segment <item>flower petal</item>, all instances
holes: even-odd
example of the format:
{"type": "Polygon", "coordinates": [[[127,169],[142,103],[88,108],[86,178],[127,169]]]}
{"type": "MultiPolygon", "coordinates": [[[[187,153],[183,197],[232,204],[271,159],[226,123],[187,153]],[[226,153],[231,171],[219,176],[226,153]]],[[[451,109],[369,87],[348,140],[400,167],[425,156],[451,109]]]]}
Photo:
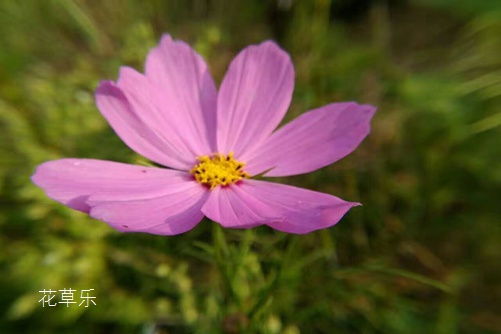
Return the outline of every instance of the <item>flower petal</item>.
{"type": "Polygon", "coordinates": [[[257,180],[245,180],[238,184],[223,188],[214,188],[202,209],[206,216],[226,227],[239,228],[246,228],[266,224],[275,229],[285,232],[299,234],[304,234],[312,231],[329,227],[337,223],[350,208],[360,204],[345,201],[334,196],[305,189],[257,180]]]}
{"type": "Polygon", "coordinates": [[[310,172],[333,163],[351,153],[370,132],[370,121],[375,112],[376,108],[368,105],[359,105],[352,102],[346,103],[336,103],[305,113],[273,133],[264,143],[242,160],[247,161],[245,169],[251,176],[270,170],[263,176],[284,176],[295,175],[310,172]]]}
{"type": "Polygon", "coordinates": [[[63,159],[44,163],[39,166],[32,178],[33,182],[44,190],[49,197],[74,209],[88,213],[93,217],[104,221],[118,230],[126,232],[143,232],[168,235],[182,233],[192,228],[203,218],[203,214],[200,210],[208,195],[207,191],[204,187],[192,180],[188,173],[164,169],[138,166],[106,161],[87,159],[63,159]]]}
{"type": "Polygon", "coordinates": [[[244,190],[252,196],[261,198],[282,214],[283,218],[281,221],[275,221],[267,224],[273,228],[288,233],[303,234],[333,226],[354,206],[360,205],[359,203],[347,202],[337,197],[327,194],[296,187],[263,181],[251,180],[244,190]]]}
{"type": "Polygon", "coordinates": [[[170,35],[164,35],[158,46],[150,51],[147,58],[145,70],[146,77],[152,84],[160,89],[159,98],[166,122],[175,122],[172,131],[175,131],[177,136],[182,136],[189,141],[195,156],[205,155],[215,152],[216,144],[216,105],[217,93],[215,84],[203,58],[198,54],[186,43],[173,40],[170,35]]]}
{"type": "Polygon", "coordinates": [[[152,127],[151,124],[156,112],[155,106],[150,103],[141,103],[137,96],[129,93],[127,97],[123,90],[110,81],[105,81],[100,83],[95,94],[97,106],[110,125],[121,139],[132,149],[143,156],[159,164],[182,170],[186,170],[192,167],[195,160],[193,155],[188,152],[184,152],[180,151],[180,147],[177,143],[167,131],[159,131],[158,126],[152,127]]]}
{"type": "Polygon", "coordinates": [[[209,218],[227,228],[249,228],[265,224],[270,221],[274,220],[281,219],[281,215],[272,208],[266,204],[263,198],[254,198],[248,194],[243,189],[244,182],[239,183],[225,187],[217,187],[212,190],[206,203],[202,208],[202,212],[209,218]]]}
{"type": "Polygon", "coordinates": [[[258,45],[248,47],[238,54],[231,64],[220,88],[217,103],[217,134],[218,152],[225,154],[233,151],[237,157],[261,142],[270,135],[282,119],[290,104],[294,85],[294,70],[288,54],[271,41],[267,41],[258,45]]]}
{"type": "Polygon", "coordinates": [[[121,232],[140,232],[163,235],[176,235],[192,229],[203,219],[204,215],[201,210],[209,194],[206,188],[194,181],[187,175],[171,175],[164,180],[162,193],[148,192],[138,190],[134,199],[129,198],[130,195],[120,196],[119,192],[107,193],[100,193],[91,196],[87,202],[91,207],[90,216],[103,221],[121,232]]]}
{"type": "Polygon", "coordinates": [[[157,168],[143,167],[107,161],[88,159],[72,159],[70,158],[46,162],[38,166],[31,180],[46,192],[47,196],[74,209],[85,212],[89,212],[90,208],[86,202],[89,196],[98,192],[115,190],[116,191],[126,191],[132,188],[137,188],[137,185],[147,181],[155,183],[161,180],[174,171],[170,171],[157,168]]]}

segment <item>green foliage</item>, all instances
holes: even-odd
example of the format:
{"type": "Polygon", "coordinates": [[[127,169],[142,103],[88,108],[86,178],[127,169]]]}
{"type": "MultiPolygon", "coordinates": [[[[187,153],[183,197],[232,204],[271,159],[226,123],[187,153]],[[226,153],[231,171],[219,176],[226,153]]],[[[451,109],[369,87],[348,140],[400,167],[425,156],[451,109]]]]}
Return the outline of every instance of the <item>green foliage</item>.
{"type": "Polygon", "coordinates": [[[498,5],[488,1],[413,1],[411,5],[389,6],[377,1],[356,19],[339,21],[331,16],[333,7],[345,6],[348,1],[269,1],[37,1],[0,1],[0,244],[0,326],[2,333],[262,333],[493,333],[501,331],[499,284],[501,151],[499,131],[501,123],[501,19],[498,5]],[[371,135],[352,156],[314,173],[287,179],[289,183],[365,204],[351,211],[336,227],[302,236],[286,235],[264,227],[246,231],[224,230],[208,220],[186,234],[174,237],[119,233],[102,223],[49,200],[29,179],[39,163],[64,157],[94,158],[133,163],[145,162],[118,139],[94,106],[93,92],[99,80],[116,78],[119,66],[124,64],[142,70],[145,55],[165,31],[192,44],[206,58],[216,79],[221,79],[230,60],[241,47],[269,38],[277,39],[293,58],[296,72],[296,88],[288,120],[305,111],[333,101],[354,100],[379,106],[371,135]],[[41,289],[95,289],[96,307],[40,307],[41,289]],[[439,36],[423,35],[433,23],[417,19],[431,14],[454,27],[439,36]]]}
{"type": "Polygon", "coordinates": [[[493,0],[477,0],[473,1],[469,0],[411,0],[418,4],[456,11],[460,13],[480,14],[491,13],[497,15],[501,15],[501,3],[497,1],[493,0]]]}

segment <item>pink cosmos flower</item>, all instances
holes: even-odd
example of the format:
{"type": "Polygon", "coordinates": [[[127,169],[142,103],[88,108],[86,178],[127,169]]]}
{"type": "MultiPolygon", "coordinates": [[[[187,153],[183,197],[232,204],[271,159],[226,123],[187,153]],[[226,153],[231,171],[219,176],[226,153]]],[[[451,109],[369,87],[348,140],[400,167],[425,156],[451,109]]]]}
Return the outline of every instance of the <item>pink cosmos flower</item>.
{"type": "Polygon", "coordinates": [[[64,159],[42,163],[31,179],[51,198],[102,221],[122,232],[142,232],[164,235],[180,234],[194,228],[205,216],[227,228],[249,228],[264,224],[284,232],[302,234],[335,225],[351,207],[358,205],[327,194],[280,184],[251,179],[260,174],[266,177],[288,176],[311,172],[337,161],[352,152],[370,132],[370,121],[375,111],[374,107],[351,102],[330,104],[303,114],[275,131],[290,105],[294,84],[294,70],[289,55],[270,41],[244,48],[232,62],[218,92],[204,60],[189,45],[165,35],[158,46],[150,51],[147,57],[144,75],[128,67],[121,67],[118,82],[104,81],[100,83],[95,94],[97,106],[112,128],[129,147],[150,160],[168,168],[147,167],[90,159],[64,159]]]}

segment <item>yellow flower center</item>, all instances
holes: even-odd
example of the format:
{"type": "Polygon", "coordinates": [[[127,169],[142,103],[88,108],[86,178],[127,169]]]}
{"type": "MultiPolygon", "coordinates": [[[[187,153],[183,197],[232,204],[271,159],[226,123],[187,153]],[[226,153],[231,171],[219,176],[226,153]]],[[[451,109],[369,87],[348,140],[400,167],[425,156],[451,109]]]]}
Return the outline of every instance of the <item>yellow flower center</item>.
{"type": "Polygon", "coordinates": [[[243,170],[245,164],[234,159],[232,151],[227,156],[217,153],[211,156],[201,156],[196,159],[200,162],[190,170],[190,173],[194,175],[196,181],[207,186],[212,190],[219,185],[225,186],[237,182],[242,179],[251,177],[248,173],[243,170]]]}

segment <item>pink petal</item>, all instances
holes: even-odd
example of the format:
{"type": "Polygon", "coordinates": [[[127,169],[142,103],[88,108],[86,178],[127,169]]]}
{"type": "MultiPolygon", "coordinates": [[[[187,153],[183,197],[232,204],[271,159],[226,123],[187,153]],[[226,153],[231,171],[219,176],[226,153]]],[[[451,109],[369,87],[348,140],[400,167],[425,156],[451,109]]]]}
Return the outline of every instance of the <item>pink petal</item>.
{"type": "Polygon", "coordinates": [[[225,188],[216,188],[210,194],[209,198],[202,209],[206,216],[226,227],[241,228],[246,228],[264,224],[281,231],[290,233],[303,234],[316,230],[329,227],[337,223],[350,208],[359,204],[345,201],[330,195],[285,185],[254,180],[246,180],[236,185],[225,188]]]}
{"type": "Polygon", "coordinates": [[[231,64],[220,88],[217,103],[218,110],[217,119],[217,135],[219,153],[226,153],[233,151],[237,157],[261,142],[270,135],[282,119],[290,104],[294,85],[294,71],[289,55],[272,42],[268,41],[258,45],[248,47],[238,54],[231,64]]]}
{"type": "Polygon", "coordinates": [[[336,224],[352,207],[360,205],[359,203],[351,202],[347,202],[337,197],[327,194],[296,187],[274,183],[252,180],[251,185],[246,191],[253,196],[260,197],[276,209],[281,212],[284,220],[268,223],[269,227],[288,233],[303,234],[330,227],[336,224]]]}
{"type": "Polygon", "coordinates": [[[243,182],[237,185],[234,184],[227,187],[217,187],[212,190],[206,203],[202,208],[202,212],[209,218],[227,228],[249,228],[264,224],[272,220],[281,219],[281,215],[263,201],[263,198],[254,198],[245,192],[242,187],[244,184],[243,182]]]}
{"type": "Polygon", "coordinates": [[[182,170],[186,170],[192,167],[195,161],[194,156],[188,152],[180,150],[181,146],[173,139],[169,132],[165,131],[159,131],[157,127],[152,127],[151,124],[157,111],[155,107],[150,103],[141,103],[137,96],[129,93],[127,97],[122,89],[118,87],[111,81],[105,81],[100,83],[96,91],[96,102],[99,109],[108,122],[120,138],[132,149],[143,156],[159,164],[182,170]]]}
{"type": "Polygon", "coordinates": [[[138,166],[106,161],[86,159],[63,159],[40,164],[32,178],[33,182],[44,190],[49,197],[74,209],[88,213],[95,218],[103,220],[116,229],[126,232],[143,232],[168,235],[182,233],[194,227],[203,217],[201,207],[208,195],[207,189],[197,183],[185,172],[156,168],[138,166]]]}
{"type": "Polygon", "coordinates": [[[135,199],[129,196],[116,196],[120,193],[99,193],[90,197],[87,204],[91,205],[90,215],[94,218],[104,221],[114,228],[122,232],[140,232],[163,235],[176,235],[192,229],[203,219],[204,215],[201,210],[209,194],[206,188],[194,181],[187,175],[174,175],[164,180],[162,192],[153,192],[139,191],[133,195],[135,199]]]}
{"type": "Polygon", "coordinates": [[[165,169],[129,165],[115,162],[86,159],[63,159],[40,164],[32,178],[33,182],[44,190],[49,197],[74,209],[89,213],[93,217],[104,221],[119,231],[128,232],[143,232],[168,235],[182,233],[193,228],[203,218],[203,214],[200,210],[208,195],[207,189],[194,181],[187,173],[165,169]]]}
{"type": "Polygon", "coordinates": [[[157,135],[167,145],[181,153],[182,156],[186,156],[190,163],[194,161],[198,151],[206,152],[210,150],[207,145],[207,141],[197,142],[193,138],[182,132],[181,128],[184,128],[182,121],[174,121],[178,116],[174,110],[165,105],[163,98],[163,88],[153,84],[143,75],[131,68],[121,66],[117,85],[126,96],[137,116],[151,132],[157,135]]]}
{"type": "Polygon", "coordinates": [[[46,162],[38,166],[31,180],[46,192],[47,196],[74,209],[85,212],[89,212],[90,208],[86,202],[89,196],[98,192],[115,190],[118,191],[126,191],[144,182],[157,182],[174,172],[157,168],[143,167],[107,161],[88,159],[72,159],[70,158],[46,162]]]}
{"type": "Polygon", "coordinates": [[[175,41],[168,35],[164,35],[158,46],[150,51],[147,58],[145,72],[146,76],[151,83],[159,89],[158,97],[165,122],[174,123],[171,130],[177,136],[185,138],[189,143],[195,156],[205,155],[215,152],[216,146],[216,106],[217,92],[214,82],[205,62],[189,45],[181,41],[175,41]]]}
{"type": "Polygon", "coordinates": [[[359,105],[352,102],[346,103],[336,103],[305,113],[276,131],[260,146],[252,152],[248,152],[248,157],[242,160],[247,161],[245,169],[252,176],[269,170],[264,176],[285,176],[305,173],[313,171],[333,163],[351,153],[370,132],[370,121],[375,112],[376,108],[368,105],[359,105]]]}

